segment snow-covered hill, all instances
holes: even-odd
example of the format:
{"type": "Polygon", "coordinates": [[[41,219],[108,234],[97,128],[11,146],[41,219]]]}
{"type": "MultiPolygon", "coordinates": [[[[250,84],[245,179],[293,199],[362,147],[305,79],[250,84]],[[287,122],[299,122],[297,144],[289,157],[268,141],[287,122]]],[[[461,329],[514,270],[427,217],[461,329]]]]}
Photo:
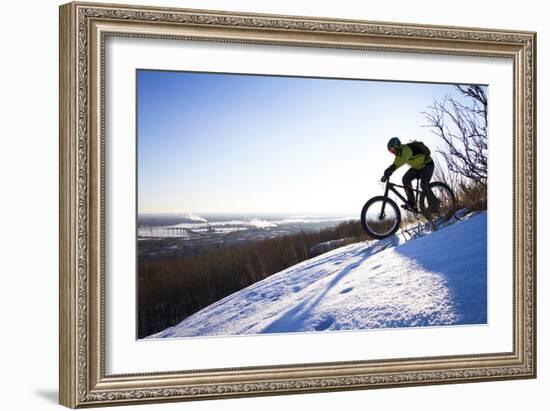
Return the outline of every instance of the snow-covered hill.
{"type": "Polygon", "coordinates": [[[425,236],[406,242],[398,235],[385,240],[364,242],[348,245],[303,262],[271,276],[223,299],[203,309],[176,325],[150,337],[155,338],[315,331],[352,330],[391,327],[406,327],[463,324],[485,324],[487,319],[487,213],[479,213],[425,236]]]}

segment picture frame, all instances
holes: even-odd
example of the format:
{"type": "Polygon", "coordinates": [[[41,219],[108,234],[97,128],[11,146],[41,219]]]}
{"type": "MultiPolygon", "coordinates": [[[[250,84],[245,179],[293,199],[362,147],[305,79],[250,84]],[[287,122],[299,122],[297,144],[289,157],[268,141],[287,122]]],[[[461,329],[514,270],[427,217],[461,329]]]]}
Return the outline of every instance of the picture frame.
{"type": "MultiPolygon", "coordinates": [[[[73,408],[140,403],[286,394],[529,378],[536,378],[536,33],[530,32],[287,16],[73,2],[60,7],[60,346],[60,404],[73,408]],[[107,60],[114,55],[106,50],[106,44],[111,38],[214,43],[220,46],[238,44],[260,47],[288,47],[301,54],[305,50],[343,50],[398,54],[423,58],[434,56],[496,58],[511,61],[514,73],[509,83],[513,90],[512,158],[507,160],[513,165],[513,179],[509,182],[512,200],[512,249],[499,251],[512,254],[511,341],[511,350],[482,353],[352,359],[345,361],[296,361],[274,365],[267,357],[261,365],[241,365],[217,368],[208,366],[159,371],[146,369],[136,373],[108,373],[106,366],[109,348],[107,338],[110,328],[106,307],[109,292],[109,234],[106,213],[111,204],[107,200],[108,164],[117,163],[106,141],[106,105],[110,90],[105,75],[107,60]]],[[[232,350],[228,339],[227,350],[232,350]]]]}

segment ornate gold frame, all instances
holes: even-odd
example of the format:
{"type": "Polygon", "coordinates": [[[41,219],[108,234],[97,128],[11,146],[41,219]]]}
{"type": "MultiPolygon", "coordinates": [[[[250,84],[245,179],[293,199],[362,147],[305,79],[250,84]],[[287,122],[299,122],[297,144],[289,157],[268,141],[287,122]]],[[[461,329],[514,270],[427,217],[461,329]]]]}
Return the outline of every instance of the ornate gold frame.
{"type": "Polygon", "coordinates": [[[310,18],[299,17],[82,3],[69,3],[60,8],[60,403],[69,407],[97,406],[158,401],[206,399],[259,395],[465,382],[520,378],[534,378],[536,374],[536,318],[535,301],[536,245],[535,156],[536,152],[535,101],[536,33],[526,32],[310,18]],[[103,83],[104,41],[109,36],[127,36],[149,38],[192,39],[274,45],[342,48],[459,55],[496,56],[512,59],[514,64],[514,314],[514,352],[481,355],[281,366],[132,375],[105,375],[103,298],[104,288],[104,252],[103,83]]]}

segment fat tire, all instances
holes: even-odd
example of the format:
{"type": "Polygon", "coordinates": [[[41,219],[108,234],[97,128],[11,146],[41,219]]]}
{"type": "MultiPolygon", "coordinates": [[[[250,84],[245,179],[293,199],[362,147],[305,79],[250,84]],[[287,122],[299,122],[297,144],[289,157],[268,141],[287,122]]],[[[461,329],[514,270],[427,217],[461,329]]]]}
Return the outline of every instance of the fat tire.
{"type": "MultiPolygon", "coordinates": [[[[429,183],[430,190],[436,187],[442,188],[447,191],[452,199],[452,208],[451,212],[449,216],[445,221],[447,221],[454,216],[457,210],[457,205],[456,196],[452,189],[446,184],[442,182],[436,182],[438,181],[429,183]]],[[[426,198],[426,194],[422,191],[419,201],[420,210],[423,215],[427,215],[428,209],[424,206],[426,198]]]]}
{"type": "Polygon", "coordinates": [[[392,236],[399,229],[401,222],[401,214],[399,208],[395,202],[391,198],[383,196],[377,196],[368,200],[363,207],[361,213],[361,224],[365,232],[370,236],[375,239],[383,239],[392,236]],[[386,203],[386,207],[393,207],[396,213],[396,219],[397,221],[394,228],[388,233],[383,235],[378,234],[369,229],[365,221],[366,214],[368,209],[372,204],[385,199],[386,203]]]}

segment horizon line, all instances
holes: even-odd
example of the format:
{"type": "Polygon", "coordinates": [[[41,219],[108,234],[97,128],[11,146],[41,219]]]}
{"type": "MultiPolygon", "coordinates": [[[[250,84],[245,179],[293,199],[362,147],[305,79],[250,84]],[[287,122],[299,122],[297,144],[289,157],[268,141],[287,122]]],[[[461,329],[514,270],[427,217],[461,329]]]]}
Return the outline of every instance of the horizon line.
{"type": "Polygon", "coordinates": [[[357,212],[349,212],[341,211],[335,212],[301,211],[292,212],[284,211],[213,211],[191,212],[168,212],[170,211],[152,212],[149,211],[145,212],[139,212],[138,210],[137,215],[193,215],[197,216],[209,214],[253,214],[260,215],[281,214],[298,215],[296,216],[309,215],[317,216],[324,215],[339,215],[360,214],[357,212]]]}

